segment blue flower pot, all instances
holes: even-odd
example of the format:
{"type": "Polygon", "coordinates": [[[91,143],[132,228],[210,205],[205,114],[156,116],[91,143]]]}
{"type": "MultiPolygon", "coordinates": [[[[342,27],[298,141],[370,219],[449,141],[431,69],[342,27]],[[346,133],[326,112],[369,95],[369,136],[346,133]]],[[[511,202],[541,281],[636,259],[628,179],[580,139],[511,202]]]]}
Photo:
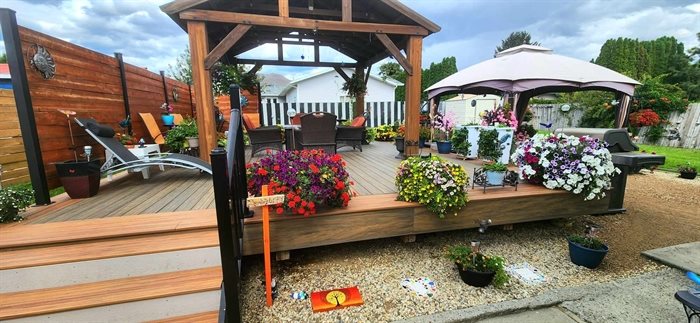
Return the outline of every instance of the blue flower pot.
{"type": "Polygon", "coordinates": [[[486,171],[486,175],[488,184],[493,185],[503,185],[504,178],[505,174],[505,172],[490,171],[486,171]]]}
{"type": "Polygon", "coordinates": [[[424,139],[419,139],[419,148],[425,148],[426,146],[426,140],[424,139]]]}
{"type": "Polygon", "coordinates": [[[437,148],[439,153],[442,154],[448,154],[451,152],[452,148],[452,143],[449,141],[438,141],[437,144],[437,148]]]}
{"type": "Polygon", "coordinates": [[[174,125],[174,116],[172,115],[168,115],[162,114],[161,117],[164,125],[166,126],[170,126],[174,125]]]}
{"type": "Polygon", "coordinates": [[[571,260],[574,264],[582,266],[593,269],[599,266],[604,258],[608,252],[608,246],[604,244],[604,249],[598,250],[587,248],[568,240],[569,251],[571,260]]]}

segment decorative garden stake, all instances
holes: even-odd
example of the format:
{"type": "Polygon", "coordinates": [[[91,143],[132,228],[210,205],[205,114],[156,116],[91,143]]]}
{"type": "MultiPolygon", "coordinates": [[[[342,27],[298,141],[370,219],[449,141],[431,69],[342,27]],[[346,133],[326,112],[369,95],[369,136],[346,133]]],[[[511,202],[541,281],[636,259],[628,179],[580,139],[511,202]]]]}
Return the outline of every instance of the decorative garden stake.
{"type": "Polygon", "coordinates": [[[271,263],[269,216],[269,205],[276,205],[284,202],[284,195],[268,195],[268,185],[262,185],[262,197],[251,197],[247,199],[247,205],[250,207],[262,206],[263,222],[263,232],[264,254],[265,279],[266,291],[266,298],[267,306],[269,307],[273,305],[272,290],[271,263]]]}
{"type": "Polygon", "coordinates": [[[77,114],[75,113],[77,112],[68,110],[56,109],[62,114],[66,115],[68,123],[69,130],[71,141],[71,145],[70,149],[73,150],[74,155],[74,159],[77,163],[78,159],[74,139],[71,123],[70,116],[75,115],[77,114]]]}

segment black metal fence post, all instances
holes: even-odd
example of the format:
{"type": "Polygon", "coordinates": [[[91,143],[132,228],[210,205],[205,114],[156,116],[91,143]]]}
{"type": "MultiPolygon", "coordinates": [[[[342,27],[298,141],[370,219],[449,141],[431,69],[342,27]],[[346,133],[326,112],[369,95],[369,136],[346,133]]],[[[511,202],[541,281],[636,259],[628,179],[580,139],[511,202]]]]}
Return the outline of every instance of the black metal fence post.
{"type": "MultiPolygon", "coordinates": [[[[120,73],[121,85],[122,89],[124,106],[125,118],[130,121],[131,121],[130,107],[129,100],[127,84],[126,75],[126,71],[122,53],[115,52],[114,55],[118,62],[120,73]]],[[[132,123],[128,122],[127,128],[128,134],[132,134],[132,123]]]]}
{"type": "Polygon", "coordinates": [[[11,76],[11,80],[20,124],[20,128],[24,144],[30,178],[34,192],[35,202],[38,206],[51,204],[49,191],[36,124],[26,71],[22,51],[15,11],[5,8],[0,8],[0,26],[5,44],[5,48],[11,76]]]}
{"type": "Polygon", "coordinates": [[[165,103],[169,105],[169,97],[167,89],[167,85],[166,80],[165,73],[164,71],[160,71],[160,75],[161,77],[164,94],[165,103]]]}

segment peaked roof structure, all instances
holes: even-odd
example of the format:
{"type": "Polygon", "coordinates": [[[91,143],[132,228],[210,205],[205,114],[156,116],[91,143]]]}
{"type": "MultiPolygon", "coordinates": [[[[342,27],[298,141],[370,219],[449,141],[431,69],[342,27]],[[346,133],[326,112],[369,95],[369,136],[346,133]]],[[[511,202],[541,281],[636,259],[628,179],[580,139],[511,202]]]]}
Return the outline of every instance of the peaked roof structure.
{"type": "Polygon", "coordinates": [[[406,50],[409,35],[420,35],[425,36],[440,31],[439,26],[396,0],[352,0],[352,21],[356,28],[354,33],[342,24],[342,2],[322,0],[289,0],[289,17],[306,20],[298,24],[282,23],[277,26],[274,21],[279,9],[277,0],[236,1],[192,0],[176,0],[161,6],[161,10],[167,14],[187,32],[186,19],[201,17],[213,12],[218,12],[216,16],[210,16],[207,22],[209,44],[217,44],[227,36],[236,26],[236,22],[243,24],[247,22],[246,15],[254,15],[266,18],[271,26],[255,26],[250,30],[236,43],[236,47],[222,57],[224,62],[235,63],[237,55],[266,43],[276,43],[280,41],[286,45],[313,44],[330,47],[358,62],[365,62],[369,65],[386,58],[389,54],[382,41],[370,36],[376,32],[385,32],[399,49],[406,50]],[[377,30],[372,24],[392,25],[405,34],[393,34],[391,29],[377,30]],[[300,28],[308,25],[308,20],[316,21],[318,28],[300,28]]]}

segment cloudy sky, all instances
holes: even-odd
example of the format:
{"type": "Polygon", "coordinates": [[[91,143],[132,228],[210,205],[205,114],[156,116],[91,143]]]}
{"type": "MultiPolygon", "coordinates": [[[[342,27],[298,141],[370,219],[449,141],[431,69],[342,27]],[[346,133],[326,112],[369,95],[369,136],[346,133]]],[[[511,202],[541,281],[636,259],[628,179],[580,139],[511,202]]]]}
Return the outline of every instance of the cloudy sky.
{"type": "MultiPolygon", "coordinates": [[[[459,69],[492,57],[494,49],[511,31],[526,30],[532,34],[533,39],[561,54],[587,60],[596,57],[603,43],[609,38],[628,37],[646,40],[664,36],[675,36],[689,48],[698,45],[695,34],[700,31],[700,1],[696,0],[540,0],[534,1],[510,0],[400,0],[441,26],[442,31],[427,38],[424,44],[424,66],[448,56],[456,56],[459,69]]],[[[167,70],[188,43],[187,36],[172,20],[160,11],[159,6],[169,0],[3,0],[1,6],[16,10],[19,24],[109,55],[122,52],[127,62],[153,70],[167,70]]],[[[265,67],[262,72],[279,72],[293,78],[312,71],[304,68],[265,67]]],[[[277,50],[263,48],[246,56],[261,56],[274,55],[277,50]]],[[[289,55],[311,57],[314,53],[309,49],[309,53],[289,50],[289,55]]],[[[322,57],[333,56],[331,52],[321,52],[322,57]]],[[[332,60],[343,59],[335,55],[332,60]]]]}

